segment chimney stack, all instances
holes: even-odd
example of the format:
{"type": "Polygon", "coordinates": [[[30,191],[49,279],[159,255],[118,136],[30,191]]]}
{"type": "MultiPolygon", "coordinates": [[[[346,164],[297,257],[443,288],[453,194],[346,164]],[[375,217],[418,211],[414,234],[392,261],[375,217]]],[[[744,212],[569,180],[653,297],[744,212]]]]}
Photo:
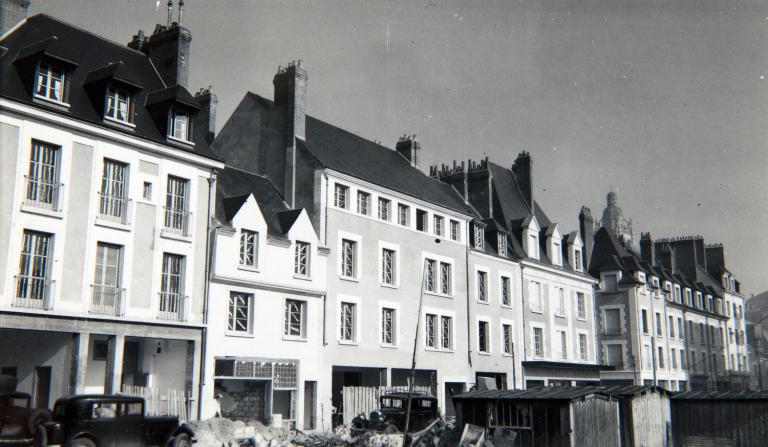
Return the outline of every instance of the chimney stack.
{"type": "Polygon", "coordinates": [[[274,105],[287,107],[286,115],[285,144],[286,149],[283,194],[290,207],[294,208],[296,204],[296,139],[306,140],[306,93],[308,76],[302,65],[302,60],[289,63],[287,67],[279,67],[277,74],[273,77],[274,93],[274,105]]]}
{"type": "Polygon", "coordinates": [[[419,169],[420,167],[420,144],[416,139],[416,135],[409,135],[404,134],[399,140],[396,145],[396,149],[405,159],[409,161],[412,167],[419,169]]]}
{"type": "Polygon", "coordinates": [[[594,240],[594,219],[591,214],[591,210],[587,206],[582,206],[579,215],[579,228],[580,236],[583,242],[583,259],[584,271],[588,271],[592,253],[594,240]]]}
{"type": "Polygon", "coordinates": [[[157,25],[151,36],[144,38],[143,32],[139,31],[133,38],[128,46],[146,53],[167,86],[180,85],[188,89],[190,44],[191,40],[191,35],[189,31],[174,22],[167,26],[157,25]]]}
{"type": "Polygon", "coordinates": [[[526,201],[532,214],[534,211],[533,183],[532,178],[532,167],[533,163],[530,154],[524,151],[519,154],[512,167],[512,171],[515,172],[518,186],[526,201]]]}
{"type": "Polygon", "coordinates": [[[216,110],[218,100],[217,95],[212,92],[212,88],[210,85],[208,89],[202,89],[195,95],[195,99],[201,107],[201,111],[197,115],[195,128],[198,133],[198,137],[202,137],[209,145],[213,142],[215,135],[216,110]]]}
{"type": "Polygon", "coordinates": [[[641,233],[640,246],[641,258],[647,262],[652,266],[655,265],[655,248],[650,232],[645,233],[641,233]]]}
{"type": "Polygon", "coordinates": [[[0,38],[27,17],[28,9],[30,5],[30,0],[0,0],[0,38]]]}

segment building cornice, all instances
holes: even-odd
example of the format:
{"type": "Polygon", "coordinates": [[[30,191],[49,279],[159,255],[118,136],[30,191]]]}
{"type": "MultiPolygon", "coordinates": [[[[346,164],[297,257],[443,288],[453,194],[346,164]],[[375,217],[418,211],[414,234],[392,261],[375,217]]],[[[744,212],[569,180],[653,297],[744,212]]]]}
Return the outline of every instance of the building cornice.
{"type": "Polygon", "coordinates": [[[211,279],[211,282],[227,285],[249,288],[256,288],[279,292],[286,293],[306,295],[318,297],[322,297],[326,292],[320,289],[313,289],[289,286],[272,282],[247,280],[222,275],[214,274],[211,279]]]}

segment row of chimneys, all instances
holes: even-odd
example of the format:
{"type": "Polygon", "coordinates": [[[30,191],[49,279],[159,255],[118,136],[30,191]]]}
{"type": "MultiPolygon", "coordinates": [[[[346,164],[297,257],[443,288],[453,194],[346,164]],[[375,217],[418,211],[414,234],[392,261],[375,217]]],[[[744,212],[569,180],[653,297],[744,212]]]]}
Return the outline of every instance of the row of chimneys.
{"type": "Polygon", "coordinates": [[[641,258],[653,266],[660,265],[670,270],[677,271],[683,271],[693,278],[697,278],[696,267],[710,271],[715,267],[725,269],[725,252],[722,244],[715,244],[705,245],[703,237],[699,236],[690,236],[653,240],[650,233],[641,233],[640,246],[641,258]]]}

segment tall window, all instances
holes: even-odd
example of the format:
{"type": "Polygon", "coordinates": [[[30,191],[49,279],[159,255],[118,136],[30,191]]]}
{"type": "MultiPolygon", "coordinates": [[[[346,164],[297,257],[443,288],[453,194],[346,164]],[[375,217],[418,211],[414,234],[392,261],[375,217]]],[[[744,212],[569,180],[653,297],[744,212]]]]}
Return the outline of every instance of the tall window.
{"type": "Polygon", "coordinates": [[[184,257],[179,255],[164,253],[163,258],[163,267],[161,279],[161,288],[159,308],[159,317],[162,319],[171,319],[178,320],[182,319],[185,298],[183,295],[183,279],[184,257]]]}
{"type": "Polygon", "coordinates": [[[562,266],[562,255],[561,244],[559,243],[553,243],[552,246],[553,264],[557,266],[562,266]]]}
{"type": "Polygon", "coordinates": [[[358,191],[357,196],[358,201],[357,202],[357,210],[359,214],[365,215],[369,215],[370,211],[370,194],[362,191],[358,191]]]}
{"type": "Polygon", "coordinates": [[[606,344],[607,361],[608,365],[615,366],[613,367],[619,368],[623,367],[623,349],[622,345],[618,344],[606,344]]]}
{"type": "Polygon", "coordinates": [[[27,230],[23,231],[23,239],[16,285],[16,300],[13,304],[28,307],[46,308],[50,305],[48,301],[51,248],[53,238],[51,234],[27,230]]]}
{"type": "Polygon", "coordinates": [[[539,259],[539,247],[538,236],[535,234],[530,234],[529,237],[529,257],[536,259],[539,259]]]}
{"type": "Polygon", "coordinates": [[[507,239],[505,234],[500,232],[499,231],[497,238],[497,251],[500,257],[501,256],[506,256],[507,254],[507,239]]]}
{"type": "Polygon", "coordinates": [[[672,369],[677,369],[677,359],[676,350],[673,348],[672,347],[670,354],[670,365],[672,369]]]}
{"type": "Polygon", "coordinates": [[[487,279],[487,273],[483,271],[477,271],[477,299],[482,302],[487,302],[488,300],[487,292],[488,288],[487,279]]]}
{"type": "Polygon", "coordinates": [[[586,306],[585,295],[581,292],[576,292],[577,304],[577,317],[580,319],[586,319],[586,306]]]}
{"type": "Polygon", "coordinates": [[[567,359],[567,335],[565,331],[559,331],[560,333],[560,355],[562,359],[567,359]]]}
{"type": "Polygon", "coordinates": [[[396,322],[395,313],[395,309],[383,307],[382,309],[381,320],[381,340],[383,344],[392,345],[396,344],[395,335],[395,326],[396,322]]]}
{"type": "Polygon", "coordinates": [[[513,351],[513,341],[512,326],[509,324],[502,324],[503,346],[503,352],[506,354],[511,354],[513,351]]]}
{"type": "Polygon", "coordinates": [[[445,262],[440,262],[430,259],[425,259],[424,286],[425,291],[432,292],[438,292],[442,294],[449,295],[452,293],[451,287],[452,277],[452,264],[445,262]]]}
{"type": "Polygon", "coordinates": [[[284,335],[291,337],[297,337],[306,338],[306,302],[301,300],[285,299],[285,320],[284,335]]]}
{"type": "Polygon", "coordinates": [[[583,270],[582,269],[582,259],[581,250],[576,249],[575,251],[574,249],[574,270],[579,271],[583,270]]]}
{"type": "Polygon", "coordinates": [[[228,331],[242,333],[250,333],[252,329],[251,321],[253,296],[245,293],[231,292],[230,295],[228,311],[228,331]]]}
{"type": "Polygon", "coordinates": [[[334,192],[334,205],[338,208],[347,209],[348,205],[349,187],[336,182],[334,192]]]}
{"type": "Polygon", "coordinates": [[[664,350],[661,346],[657,348],[657,353],[658,367],[660,368],[664,368],[664,350]]]}
{"type": "Polygon", "coordinates": [[[507,306],[511,305],[510,290],[510,278],[502,275],[501,280],[501,301],[502,305],[507,306]]]}
{"type": "Polygon", "coordinates": [[[451,240],[458,241],[459,239],[459,230],[460,226],[459,222],[454,220],[450,220],[450,236],[451,240]]]}
{"type": "Polygon", "coordinates": [[[379,219],[386,221],[390,221],[391,201],[383,198],[379,198],[378,203],[379,219]]]}
{"type": "Polygon", "coordinates": [[[428,228],[428,222],[427,220],[428,216],[428,212],[420,209],[416,209],[416,228],[418,231],[422,231],[426,232],[428,228]]]}
{"type": "Polygon", "coordinates": [[[434,234],[438,236],[442,236],[443,234],[443,217],[439,216],[434,216],[434,234]]]}
{"type": "Polygon", "coordinates": [[[409,226],[410,216],[409,206],[402,204],[398,204],[398,221],[399,225],[405,226],[409,226]]]}
{"type": "Polygon", "coordinates": [[[165,214],[165,227],[179,233],[186,235],[188,232],[188,223],[187,200],[188,180],[169,175],[167,183],[165,214]]]}
{"type": "Polygon", "coordinates": [[[476,222],[473,226],[474,230],[473,231],[473,238],[474,248],[480,249],[480,250],[484,249],[484,227],[476,222]]]}
{"type": "Polygon", "coordinates": [[[453,340],[452,317],[446,316],[441,316],[441,347],[444,349],[453,349],[453,340]]]}
{"type": "Polygon", "coordinates": [[[340,325],[341,335],[340,333],[341,340],[348,341],[355,341],[356,333],[356,304],[347,302],[342,302],[341,305],[340,325]]]}
{"type": "Polygon", "coordinates": [[[184,141],[190,141],[190,116],[189,112],[173,109],[170,115],[169,137],[184,141]]]}
{"type": "Polygon", "coordinates": [[[544,357],[543,338],[543,328],[534,327],[533,330],[534,355],[534,356],[539,357],[544,357]]]}
{"type": "Polygon", "coordinates": [[[579,344],[579,354],[580,360],[585,361],[587,360],[587,348],[588,350],[587,343],[587,338],[586,334],[579,334],[578,338],[579,344]]]}
{"type": "Polygon", "coordinates": [[[674,317],[672,316],[668,316],[668,335],[670,338],[674,338],[675,336],[674,317]]]}
{"type": "Polygon", "coordinates": [[[120,313],[122,296],[121,279],[122,247],[115,245],[98,242],[97,247],[96,265],[94,277],[93,292],[91,307],[91,312],[106,314],[112,314],[116,315],[120,313]]]}
{"type": "Polygon", "coordinates": [[[432,348],[437,348],[437,335],[436,331],[438,330],[437,326],[438,322],[438,316],[433,314],[426,314],[425,328],[426,346],[432,348]]]}
{"type": "Polygon", "coordinates": [[[240,254],[239,261],[240,265],[257,268],[258,256],[258,233],[250,230],[241,229],[240,234],[240,254]]]}
{"type": "Polygon", "coordinates": [[[683,339],[684,337],[684,329],[683,322],[682,318],[677,318],[678,333],[677,334],[678,338],[683,339]]]}
{"type": "Polygon", "coordinates": [[[663,323],[661,318],[661,314],[657,311],[655,314],[655,320],[656,332],[657,336],[662,336],[662,329],[663,323]]]}
{"type": "Polygon", "coordinates": [[[394,250],[384,248],[382,251],[382,283],[390,285],[394,285],[395,283],[396,254],[394,250]]]}
{"type": "Polygon", "coordinates": [[[478,348],[479,352],[486,353],[490,352],[489,340],[490,336],[489,331],[489,323],[485,321],[478,321],[478,348]]]}
{"type": "Polygon", "coordinates": [[[131,97],[127,90],[113,86],[110,86],[107,91],[105,109],[105,118],[127,123],[131,121],[130,111],[131,105],[131,97]]]}
{"type": "Polygon", "coordinates": [[[357,272],[356,268],[357,256],[357,245],[356,241],[346,239],[342,239],[341,250],[341,275],[348,278],[355,278],[357,272]]]}
{"type": "Polygon", "coordinates": [[[36,206],[54,210],[58,210],[60,186],[59,181],[59,169],[60,147],[32,140],[29,167],[26,189],[26,202],[36,206]]]}
{"type": "Polygon", "coordinates": [[[47,63],[42,62],[38,65],[37,74],[35,96],[59,102],[64,102],[65,71],[61,69],[53,66],[47,63]]]}
{"type": "Polygon", "coordinates": [[[425,262],[424,283],[424,287],[426,291],[432,292],[436,292],[436,271],[435,273],[436,265],[436,260],[426,259],[425,262]]]}
{"type": "Polygon", "coordinates": [[[535,312],[542,312],[542,296],[541,283],[534,281],[530,281],[529,290],[529,297],[531,310],[535,312]]]}
{"type": "Polygon", "coordinates": [[[695,342],[695,339],[694,322],[690,320],[688,322],[688,330],[687,332],[689,339],[690,342],[695,342]]]}
{"type": "Polygon", "coordinates": [[[294,266],[295,264],[294,273],[297,275],[306,277],[310,275],[310,258],[311,254],[310,247],[311,247],[309,243],[300,241],[295,241],[295,247],[294,266]]]}
{"type": "Polygon", "coordinates": [[[109,219],[122,223],[127,223],[127,164],[108,159],[104,159],[100,197],[99,211],[100,215],[109,219]]]}
{"type": "Polygon", "coordinates": [[[561,288],[557,288],[558,294],[558,309],[556,313],[561,316],[565,316],[566,314],[565,289],[561,288]]]}
{"type": "Polygon", "coordinates": [[[451,282],[452,268],[451,264],[444,262],[440,262],[440,292],[447,295],[451,293],[451,282]]]}
{"type": "Polygon", "coordinates": [[[641,319],[642,331],[645,335],[649,333],[648,323],[647,310],[642,308],[641,313],[641,319]]]}

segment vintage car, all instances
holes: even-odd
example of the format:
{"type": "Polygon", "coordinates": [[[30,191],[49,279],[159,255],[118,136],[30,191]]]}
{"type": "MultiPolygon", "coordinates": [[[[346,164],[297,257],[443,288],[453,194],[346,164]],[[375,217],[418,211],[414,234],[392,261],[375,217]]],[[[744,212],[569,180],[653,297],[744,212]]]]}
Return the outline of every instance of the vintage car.
{"type": "MultiPolygon", "coordinates": [[[[363,413],[352,420],[352,428],[354,432],[368,430],[383,431],[389,433],[402,432],[405,428],[407,403],[409,392],[393,392],[384,394],[379,399],[380,408],[372,411],[367,418],[363,413]]],[[[437,405],[437,398],[414,391],[411,395],[411,410],[408,431],[413,432],[422,430],[440,416],[437,405]]]]}
{"type": "Polygon", "coordinates": [[[121,447],[125,446],[140,447],[190,447],[196,441],[193,429],[185,423],[181,423],[177,417],[146,417],[145,412],[145,402],[143,398],[114,395],[80,395],[71,397],[57,399],[53,412],[53,420],[46,424],[48,442],[66,447],[121,447]]]}
{"type": "Polygon", "coordinates": [[[42,446],[46,444],[44,424],[52,419],[50,413],[47,409],[39,409],[31,408],[31,397],[28,393],[14,392],[0,393],[0,446],[42,446]]]}

